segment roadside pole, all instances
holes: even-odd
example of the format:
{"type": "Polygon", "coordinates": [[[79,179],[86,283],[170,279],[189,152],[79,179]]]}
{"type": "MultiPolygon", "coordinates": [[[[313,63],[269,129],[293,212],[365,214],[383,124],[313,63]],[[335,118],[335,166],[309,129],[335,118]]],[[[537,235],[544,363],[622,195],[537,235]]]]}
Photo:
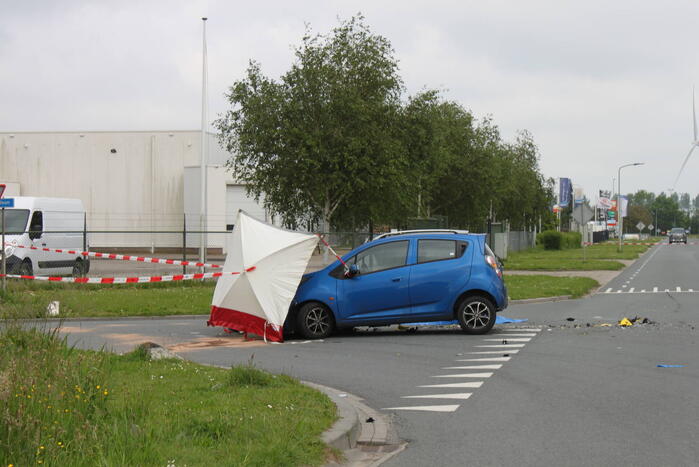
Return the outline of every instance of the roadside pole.
{"type": "Polygon", "coordinates": [[[2,288],[3,294],[6,290],[6,260],[5,237],[5,207],[2,207],[1,212],[2,210],[1,219],[2,227],[1,238],[2,258],[1,262],[2,282],[2,288]]]}

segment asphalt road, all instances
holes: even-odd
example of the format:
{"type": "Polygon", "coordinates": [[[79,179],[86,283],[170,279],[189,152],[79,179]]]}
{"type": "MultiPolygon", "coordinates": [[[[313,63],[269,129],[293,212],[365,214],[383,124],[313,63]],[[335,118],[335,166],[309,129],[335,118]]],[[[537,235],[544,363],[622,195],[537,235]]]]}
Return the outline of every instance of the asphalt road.
{"type": "Polygon", "coordinates": [[[203,318],[66,322],[71,341],[86,347],[107,347],[122,352],[147,339],[172,347],[182,355],[197,362],[226,366],[253,361],[257,366],[344,390],[364,398],[367,404],[390,415],[400,437],[409,442],[408,448],[385,464],[391,466],[457,465],[530,466],[618,466],[699,465],[699,436],[696,428],[699,411],[699,352],[696,327],[699,308],[699,245],[655,246],[597,294],[582,300],[511,306],[504,314],[509,317],[529,319],[526,324],[498,326],[488,336],[466,336],[453,329],[379,332],[363,331],[313,342],[295,340],[275,346],[229,338],[218,328],[206,328],[203,318]],[[654,323],[625,328],[601,326],[636,316],[649,319],[654,323]],[[658,364],[685,365],[679,368],[658,368],[658,364]]]}

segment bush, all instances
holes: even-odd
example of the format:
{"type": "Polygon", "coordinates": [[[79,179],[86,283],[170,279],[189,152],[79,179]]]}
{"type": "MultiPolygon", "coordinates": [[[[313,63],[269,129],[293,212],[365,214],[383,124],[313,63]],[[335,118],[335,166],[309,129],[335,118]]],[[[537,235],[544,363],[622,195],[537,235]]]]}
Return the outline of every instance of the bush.
{"type": "Polygon", "coordinates": [[[572,249],[581,248],[582,236],[579,232],[567,232],[562,234],[562,248],[567,249],[572,249]]]}
{"type": "Polygon", "coordinates": [[[545,250],[560,250],[562,246],[562,235],[560,232],[553,230],[549,230],[539,233],[537,236],[536,243],[543,246],[545,250]]]}

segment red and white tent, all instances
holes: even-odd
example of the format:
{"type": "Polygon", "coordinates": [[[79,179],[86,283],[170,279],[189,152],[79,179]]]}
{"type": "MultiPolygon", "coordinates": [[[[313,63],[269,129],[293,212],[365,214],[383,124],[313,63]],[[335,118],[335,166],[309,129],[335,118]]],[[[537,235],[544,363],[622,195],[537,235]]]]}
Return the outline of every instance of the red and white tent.
{"type": "Polygon", "coordinates": [[[223,272],[241,272],[235,275],[225,275],[219,278],[214,292],[209,325],[228,327],[240,331],[253,333],[274,341],[283,341],[282,329],[290,305],[309,260],[318,240],[317,236],[284,230],[267,224],[239,211],[235,225],[227,243],[228,254],[223,267],[223,272]]]}

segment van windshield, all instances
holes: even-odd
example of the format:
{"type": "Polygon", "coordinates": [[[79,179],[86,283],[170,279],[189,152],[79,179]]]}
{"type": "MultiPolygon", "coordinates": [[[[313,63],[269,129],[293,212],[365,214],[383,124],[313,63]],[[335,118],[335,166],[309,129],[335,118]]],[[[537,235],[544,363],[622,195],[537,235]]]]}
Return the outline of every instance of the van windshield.
{"type": "MultiPolygon", "coordinates": [[[[5,209],[5,234],[20,234],[24,232],[26,228],[29,215],[29,210],[19,209],[5,209]]],[[[1,232],[3,227],[2,222],[2,218],[0,215],[0,230],[1,232]]]]}

